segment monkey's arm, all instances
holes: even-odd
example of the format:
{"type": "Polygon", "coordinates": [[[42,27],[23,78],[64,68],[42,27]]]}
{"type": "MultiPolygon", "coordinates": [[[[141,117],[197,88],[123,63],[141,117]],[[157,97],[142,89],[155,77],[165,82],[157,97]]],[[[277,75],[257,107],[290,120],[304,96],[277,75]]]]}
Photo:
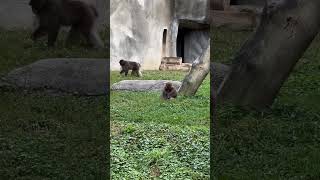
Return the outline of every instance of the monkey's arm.
{"type": "Polygon", "coordinates": [[[177,93],[175,89],[174,89],[169,93],[168,97],[169,95],[169,98],[176,98],[177,97],[177,93]]]}
{"type": "Polygon", "coordinates": [[[163,99],[166,99],[164,100],[170,99],[170,92],[164,91],[163,91],[162,95],[163,99]]]}
{"type": "Polygon", "coordinates": [[[123,68],[125,72],[125,76],[127,76],[129,72],[129,70],[132,70],[132,65],[131,67],[130,62],[127,62],[124,67],[125,68],[123,68]]]}

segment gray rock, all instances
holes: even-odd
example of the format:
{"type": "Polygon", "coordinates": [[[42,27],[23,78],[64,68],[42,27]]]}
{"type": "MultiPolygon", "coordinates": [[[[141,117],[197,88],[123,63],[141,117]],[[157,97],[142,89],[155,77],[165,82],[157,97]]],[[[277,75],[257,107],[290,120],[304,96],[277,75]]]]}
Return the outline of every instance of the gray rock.
{"type": "Polygon", "coordinates": [[[124,80],[114,84],[111,86],[111,90],[124,91],[161,91],[164,87],[165,83],[170,82],[171,82],[176,89],[179,89],[180,85],[181,87],[181,83],[180,81],[162,80],[124,80]]]}
{"type": "Polygon", "coordinates": [[[26,89],[31,90],[45,90],[63,92],[81,95],[103,95],[108,93],[109,60],[105,59],[87,59],[83,58],[75,59],[63,58],[61,59],[49,59],[41,60],[26,66],[14,70],[10,72],[6,76],[2,78],[2,82],[0,86],[5,87],[9,86],[9,87],[26,89]]]}

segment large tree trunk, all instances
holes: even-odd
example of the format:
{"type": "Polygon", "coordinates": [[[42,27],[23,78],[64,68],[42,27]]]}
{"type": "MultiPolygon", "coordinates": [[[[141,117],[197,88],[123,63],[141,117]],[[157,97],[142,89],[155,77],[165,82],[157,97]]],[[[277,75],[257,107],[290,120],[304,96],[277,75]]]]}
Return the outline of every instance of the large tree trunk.
{"type": "Polygon", "coordinates": [[[179,90],[179,94],[181,95],[188,96],[192,96],[196,94],[197,90],[202,83],[205,78],[208,74],[210,69],[210,43],[208,43],[208,46],[203,54],[194,62],[190,71],[188,75],[186,75],[179,90]]]}
{"type": "Polygon", "coordinates": [[[219,88],[217,96],[218,102],[224,102],[228,101],[236,105],[245,106],[249,106],[258,109],[262,109],[268,107],[272,104],[282,85],[289,75],[295,65],[317,34],[320,26],[320,0],[276,0],[278,1],[269,2],[264,9],[260,25],[252,38],[246,42],[235,57],[231,71],[226,77],[219,88]]]}

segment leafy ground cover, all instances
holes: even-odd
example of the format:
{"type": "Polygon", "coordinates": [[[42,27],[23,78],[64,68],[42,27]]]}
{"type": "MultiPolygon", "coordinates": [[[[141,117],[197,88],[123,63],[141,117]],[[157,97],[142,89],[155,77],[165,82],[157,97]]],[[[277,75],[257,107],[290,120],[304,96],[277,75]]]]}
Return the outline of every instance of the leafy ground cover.
{"type": "MultiPolygon", "coordinates": [[[[209,106],[210,98],[210,82],[208,76],[194,97],[180,97],[171,101],[160,101],[160,92],[111,92],[111,171],[113,179],[209,179],[209,122],[210,110],[209,106]]],[[[139,79],[159,79],[182,80],[186,73],[177,71],[143,71],[144,77],[139,79]]],[[[111,72],[111,81],[113,83],[125,79],[137,79],[129,76],[127,78],[121,77],[118,72],[111,72]]]]}
{"type": "MultiPolygon", "coordinates": [[[[106,168],[108,143],[106,138],[109,130],[107,126],[107,97],[50,96],[39,92],[14,91],[0,88],[0,179],[89,179],[104,178],[107,172],[106,168]]],[[[41,41],[34,44],[30,39],[30,32],[21,30],[10,31],[0,30],[0,75],[3,75],[15,68],[26,65],[43,58],[74,57],[105,58],[110,56],[108,51],[102,51],[88,50],[80,46],[68,48],[63,45],[62,37],[60,37],[56,47],[49,50],[45,47],[45,41],[41,41]]],[[[108,31],[103,34],[104,39],[108,40],[108,31]]]]}
{"type": "MultiPolygon", "coordinates": [[[[320,176],[320,68],[320,37],[318,36],[303,56],[282,88],[277,99],[269,111],[262,113],[253,112],[244,110],[228,105],[222,107],[218,107],[217,118],[217,122],[219,126],[219,132],[213,133],[214,143],[211,150],[214,158],[214,163],[211,168],[216,178],[235,179],[318,179],[320,176]]],[[[213,61],[229,64],[231,59],[244,41],[250,36],[251,32],[235,32],[225,29],[212,29],[211,34],[212,40],[211,45],[213,61]]]]}

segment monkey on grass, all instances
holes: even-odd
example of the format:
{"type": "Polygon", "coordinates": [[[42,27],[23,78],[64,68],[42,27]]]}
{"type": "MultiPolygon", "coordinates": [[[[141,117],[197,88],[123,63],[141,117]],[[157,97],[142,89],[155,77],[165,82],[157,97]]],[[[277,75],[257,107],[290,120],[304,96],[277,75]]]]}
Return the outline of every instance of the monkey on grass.
{"type": "Polygon", "coordinates": [[[97,10],[94,6],[84,2],[77,0],[30,0],[29,4],[31,7],[33,12],[36,16],[39,22],[39,24],[35,31],[33,32],[32,37],[34,41],[43,36],[48,34],[48,39],[47,41],[48,47],[54,46],[56,40],[60,29],[63,26],[71,26],[68,36],[67,41],[70,41],[82,34],[90,46],[101,49],[103,48],[103,43],[97,31],[96,25],[96,21],[98,16],[97,10]]]}
{"type": "Polygon", "coordinates": [[[140,63],[135,62],[131,61],[129,61],[121,59],[119,62],[119,63],[121,67],[121,69],[120,74],[125,73],[125,76],[127,76],[130,69],[132,71],[131,74],[132,75],[134,75],[138,77],[142,77],[141,68],[141,67],[140,63]]]}
{"type": "Polygon", "coordinates": [[[176,89],[175,88],[172,84],[173,83],[167,82],[165,85],[164,89],[162,90],[161,99],[168,100],[176,98],[178,94],[177,93],[176,89]]]}

